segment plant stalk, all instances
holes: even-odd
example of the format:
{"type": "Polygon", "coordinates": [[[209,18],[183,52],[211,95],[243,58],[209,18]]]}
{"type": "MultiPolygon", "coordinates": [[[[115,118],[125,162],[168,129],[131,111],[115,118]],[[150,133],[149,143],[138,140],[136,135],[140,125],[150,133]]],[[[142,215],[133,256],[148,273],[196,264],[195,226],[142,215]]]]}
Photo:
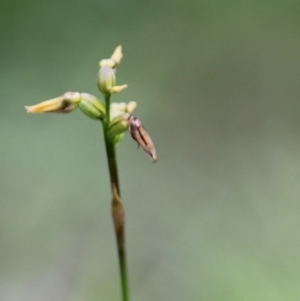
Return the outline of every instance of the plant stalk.
{"type": "Polygon", "coordinates": [[[110,95],[105,96],[106,113],[106,117],[103,121],[103,130],[105,142],[108,164],[109,169],[111,186],[112,196],[112,214],[114,225],[116,237],[118,253],[120,271],[122,292],[122,301],[129,301],[128,279],[127,272],[126,250],[125,239],[125,215],[120,193],[120,188],[119,183],[117,163],[115,145],[112,139],[110,139],[108,131],[110,119],[110,95]]]}

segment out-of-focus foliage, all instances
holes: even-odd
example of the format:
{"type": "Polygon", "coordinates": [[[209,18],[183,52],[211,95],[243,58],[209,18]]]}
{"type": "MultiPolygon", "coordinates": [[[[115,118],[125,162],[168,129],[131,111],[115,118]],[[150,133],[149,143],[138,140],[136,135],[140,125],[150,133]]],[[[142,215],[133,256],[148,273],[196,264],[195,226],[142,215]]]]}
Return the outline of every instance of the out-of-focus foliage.
{"type": "Polygon", "coordinates": [[[130,87],[111,101],[138,101],[136,114],[143,122],[157,147],[158,163],[153,165],[128,134],[118,148],[122,194],[126,208],[129,269],[132,300],[215,301],[287,301],[300,299],[300,233],[300,130],[300,84],[300,2],[295,0],[279,1],[144,1],[130,0],[26,1],[2,0],[0,14],[0,295],[1,301],[120,300],[118,267],[113,228],[110,215],[110,193],[104,146],[100,124],[76,112],[68,116],[52,115],[34,116],[26,114],[24,107],[71,91],[86,92],[100,96],[96,83],[99,60],[108,56],[118,44],[122,44],[124,57],[118,71],[118,83],[128,83],[130,87]]]}

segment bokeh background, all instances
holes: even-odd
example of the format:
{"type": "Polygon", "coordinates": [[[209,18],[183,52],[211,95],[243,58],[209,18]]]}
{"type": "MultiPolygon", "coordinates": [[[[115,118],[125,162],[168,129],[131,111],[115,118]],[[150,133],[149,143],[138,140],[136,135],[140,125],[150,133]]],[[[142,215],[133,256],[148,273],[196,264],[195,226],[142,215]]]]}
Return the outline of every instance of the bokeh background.
{"type": "Polygon", "coordinates": [[[126,208],[129,273],[132,300],[281,301],[300,300],[300,117],[300,73],[300,4],[299,0],[211,1],[145,1],[129,0],[27,1],[1,0],[0,19],[0,277],[0,301],[7,301],[75,301],[120,300],[120,284],[114,233],[110,213],[110,195],[107,166],[100,124],[84,116],[80,111],[67,115],[28,115],[23,105],[31,105],[60,95],[67,91],[86,92],[100,96],[95,83],[99,60],[110,56],[116,46],[122,43],[124,57],[117,74],[118,84],[129,83],[129,89],[113,97],[113,101],[138,101],[135,113],[143,122],[155,143],[159,162],[153,165],[128,134],[118,148],[118,157],[122,194],[126,208]]]}

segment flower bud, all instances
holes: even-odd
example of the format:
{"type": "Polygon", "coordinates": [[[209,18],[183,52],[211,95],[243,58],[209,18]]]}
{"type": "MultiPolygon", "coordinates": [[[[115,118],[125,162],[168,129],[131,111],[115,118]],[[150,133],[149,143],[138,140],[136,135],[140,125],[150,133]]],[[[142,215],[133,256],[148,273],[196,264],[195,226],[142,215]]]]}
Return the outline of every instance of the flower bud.
{"type": "Polygon", "coordinates": [[[59,97],[42,102],[36,105],[30,106],[25,106],[26,109],[28,113],[47,113],[51,112],[60,113],[68,113],[74,111],[77,107],[81,99],[80,93],[76,92],[68,92],[63,95],[59,97]]]}
{"type": "Polygon", "coordinates": [[[110,67],[106,65],[102,67],[101,67],[98,74],[98,86],[100,91],[105,95],[111,94],[111,91],[114,86],[116,81],[115,74],[114,70],[110,67]]]}
{"type": "Polygon", "coordinates": [[[143,126],[141,122],[137,117],[131,116],[130,119],[130,123],[129,130],[131,135],[133,139],[137,141],[138,145],[142,147],[145,152],[152,158],[153,162],[157,162],[156,151],[153,143],[150,137],[143,126]]]}
{"type": "Polygon", "coordinates": [[[82,112],[89,117],[93,119],[102,120],[105,115],[105,108],[103,104],[94,96],[86,93],[81,93],[81,100],[79,104],[79,107],[82,112]]]}

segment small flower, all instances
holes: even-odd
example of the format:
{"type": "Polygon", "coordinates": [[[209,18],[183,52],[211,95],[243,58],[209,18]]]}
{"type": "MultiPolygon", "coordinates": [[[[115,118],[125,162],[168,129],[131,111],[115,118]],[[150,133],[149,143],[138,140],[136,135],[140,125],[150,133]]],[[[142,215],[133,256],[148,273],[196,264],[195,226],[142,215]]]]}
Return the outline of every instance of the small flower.
{"type": "Polygon", "coordinates": [[[127,85],[115,86],[116,82],[115,74],[117,65],[119,64],[122,58],[122,50],[121,46],[118,46],[115,50],[112,56],[108,59],[104,59],[99,62],[100,68],[98,75],[98,86],[100,91],[105,95],[109,95],[111,94],[120,92],[126,88],[127,88],[127,85]]]}
{"type": "Polygon", "coordinates": [[[131,114],[136,107],[137,105],[137,103],[133,101],[132,101],[127,104],[125,102],[119,103],[111,103],[110,108],[110,118],[111,120],[120,115],[122,115],[125,113],[129,113],[131,114]]]}
{"type": "Polygon", "coordinates": [[[94,96],[86,93],[81,93],[81,100],[79,104],[79,107],[82,112],[89,117],[93,119],[102,120],[106,114],[104,105],[94,96]]]}
{"type": "Polygon", "coordinates": [[[153,162],[157,162],[156,151],[153,143],[150,137],[143,126],[141,122],[137,117],[131,116],[130,119],[129,131],[133,139],[137,141],[138,145],[142,147],[145,152],[152,158],[153,162]]]}
{"type": "Polygon", "coordinates": [[[28,113],[47,113],[51,112],[60,113],[68,113],[73,111],[77,108],[79,103],[81,99],[80,93],[76,92],[68,92],[63,95],[59,97],[45,101],[35,105],[31,106],[25,106],[26,109],[28,113]]]}
{"type": "Polygon", "coordinates": [[[136,107],[137,103],[133,101],[132,101],[127,104],[125,102],[119,103],[111,103],[110,108],[110,119],[111,121],[109,127],[109,134],[111,138],[112,138],[115,144],[119,143],[122,139],[126,131],[129,127],[130,123],[131,114],[136,107]]]}

